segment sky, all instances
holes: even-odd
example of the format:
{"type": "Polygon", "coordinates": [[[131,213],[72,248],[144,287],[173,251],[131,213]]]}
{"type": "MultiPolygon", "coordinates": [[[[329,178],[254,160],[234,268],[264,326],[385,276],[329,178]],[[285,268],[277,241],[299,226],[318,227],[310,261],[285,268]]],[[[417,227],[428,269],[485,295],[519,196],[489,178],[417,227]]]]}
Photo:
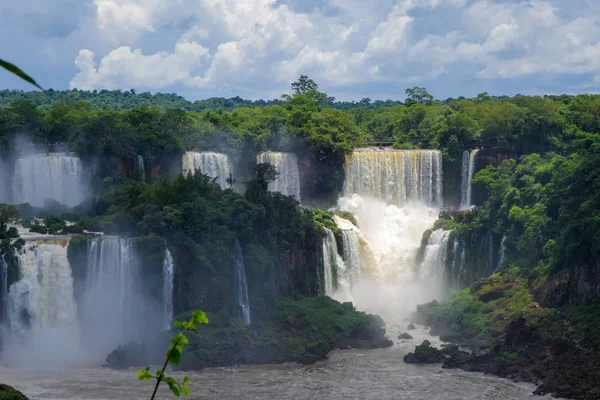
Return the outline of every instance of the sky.
{"type": "MultiPolygon", "coordinates": [[[[437,99],[462,96],[471,97],[483,92],[493,95],[581,93],[600,92],[600,0],[184,0],[0,0],[0,58],[13,62],[35,78],[42,87],[57,89],[114,89],[177,93],[193,101],[215,96],[272,99],[290,91],[290,84],[303,73],[316,81],[322,91],[341,100],[380,99],[404,100],[406,87],[423,86],[437,99]]],[[[0,70],[0,88],[33,90],[29,85],[0,70]]]]}

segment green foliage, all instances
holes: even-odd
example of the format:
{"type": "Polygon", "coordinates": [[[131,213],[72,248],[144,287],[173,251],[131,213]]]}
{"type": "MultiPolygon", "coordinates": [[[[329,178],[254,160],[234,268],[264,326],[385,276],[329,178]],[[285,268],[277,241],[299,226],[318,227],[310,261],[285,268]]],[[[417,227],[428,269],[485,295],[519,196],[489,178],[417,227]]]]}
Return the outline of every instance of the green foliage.
{"type": "Polygon", "coordinates": [[[155,374],[150,373],[150,367],[146,367],[135,372],[140,380],[148,381],[154,379],[156,380],[154,391],[151,397],[151,400],[155,398],[160,383],[164,381],[175,396],[178,397],[182,394],[188,396],[190,393],[189,385],[190,381],[186,375],[181,382],[172,377],[165,375],[165,371],[169,363],[176,366],[180,363],[183,346],[190,343],[185,333],[191,332],[197,335],[198,331],[198,325],[203,324],[208,324],[208,319],[205,313],[199,310],[194,310],[189,321],[177,321],[173,324],[182,329],[179,333],[173,337],[172,341],[167,353],[165,362],[161,370],[157,370],[155,374]]]}
{"type": "Polygon", "coordinates": [[[4,384],[0,384],[0,400],[28,400],[28,398],[19,391],[8,385],[4,384]]]}

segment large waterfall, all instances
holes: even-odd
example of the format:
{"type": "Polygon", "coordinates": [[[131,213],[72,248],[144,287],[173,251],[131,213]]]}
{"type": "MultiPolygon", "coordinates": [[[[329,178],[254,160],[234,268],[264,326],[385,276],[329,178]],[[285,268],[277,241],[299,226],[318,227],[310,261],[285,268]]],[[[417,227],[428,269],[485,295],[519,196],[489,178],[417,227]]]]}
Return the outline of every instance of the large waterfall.
{"type": "Polygon", "coordinates": [[[327,228],[324,228],[326,234],[323,240],[324,275],[324,289],[325,295],[332,297],[336,286],[335,277],[337,273],[337,260],[339,256],[335,237],[333,231],[327,228]]]}
{"type": "Polygon", "coordinates": [[[442,202],[442,156],[438,150],[356,150],[346,161],[346,178],[343,197],[338,203],[340,209],[354,213],[360,228],[344,225],[347,231],[343,252],[348,270],[357,268],[359,272],[353,274],[351,294],[354,301],[360,308],[370,310],[396,318],[400,310],[407,310],[419,303],[441,296],[437,288],[427,286],[426,279],[417,279],[417,257],[424,231],[430,228],[437,219],[442,202]]]}
{"type": "Polygon", "coordinates": [[[163,326],[164,320],[162,313],[156,313],[156,309],[162,306],[151,302],[149,298],[144,296],[143,283],[143,278],[138,258],[134,253],[132,240],[115,237],[94,238],[88,242],[87,269],[84,293],[82,299],[82,326],[94,343],[102,344],[103,348],[96,350],[110,351],[118,344],[131,340],[137,340],[141,338],[146,328],[154,327],[155,329],[163,326]],[[108,331],[107,326],[112,327],[108,331]]]}
{"type": "Polygon", "coordinates": [[[186,152],[183,156],[182,165],[183,163],[183,174],[194,173],[198,170],[207,175],[213,178],[217,178],[217,183],[224,189],[229,187],[228,179],[232,173],[231,163],[227,154],[212,152],[186,152]]]}
{"type": "Polygon", "coordinates": [[[174,278],[174,263],[172,255],[165,243],[165,255],[163,263],[163,269],[162,273],[163,283],[163,294],[164,316],[164,329],[169,331],[172,327],[173,319],[173,300],[174,278]]]}
{"type": "Polygon", "coordinates": [[[262,152],[257,155],[257,163],[268,163],[273,165],[278,173],[278,175],[275,181],[269,184],[269,190],[273,192],[279,192],[285,195],[295,197],[297,201],[301,201],[300,190],[300,177],[297,157],[294,153],[272,152],[262,152]]]}
{"type": "Polygon", "coordinates": [[[80,350],[77,317],[77,308],[73,294],[73,280],[66,250],[67,240],[41,240],[26,242],[19,255],[22,279],[10,286],[7,318],[9,334],[2,358],[14,365],[38,365],[53,359],[56,364],[80,350]]]}
{"type": "Polygon", "coordinates": [[[466,150],[463,153],[462,161],[461,178],[461,200],[460,209],[463,210],[470,208],[472,205],[472,180],[474,175],[475,167],[476,156],[479,150],[478,149],[474,149],[470,151],[466,150]]]}
{"type": "Polygon", "coordinates": [[[46,155],[29,155],[16,160],[14,176],[12,185],[13,203],[29,203],[36,206],[44,206],[45,200],[49,198],[71,207],[76,206],[86,199],[88,192],[88,183],[79,157],[63,153],[50,153],[46,155]]]}
{"type": "Polygon", "coordinates": [[[236,239],[234,243],[234,247],[235,257],[234,261],[235,265],[236,285],[236,293],[239,305],[245,325],[249,325],[251,322],[251,315],[248,292],[247,280],[246,278],[245,267],[242,250],[239,241],[236,239]]]}

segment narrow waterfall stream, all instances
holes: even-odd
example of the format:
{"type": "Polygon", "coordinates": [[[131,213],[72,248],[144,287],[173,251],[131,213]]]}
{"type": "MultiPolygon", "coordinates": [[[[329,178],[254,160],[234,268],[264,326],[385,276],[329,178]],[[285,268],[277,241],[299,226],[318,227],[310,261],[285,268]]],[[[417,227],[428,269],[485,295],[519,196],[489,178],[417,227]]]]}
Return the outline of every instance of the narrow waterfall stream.
{"type": "Polygon", "coordinates": [[[174,263],[172,255],[165,242],[165,255],[163,263],[163,269],[162,273],[163,283],[163,293],[164,315],[164,324],[163,329],[168,330],[172,328],[173,320],[173,302],[174,280],[174,263]]]}
{"type": "Polygon", "coordinates": [[[463,210],[470,208],[472,205],[472,181],[474,174],[476,157],[479,150],[477,148],[472,150],[465,150],[463,153],[462,163],[461,178],[461,198],[460,209],[463,210]]]}
{"type": "Polygon", "coordinates": [[[251,313],[249,301],[247,280],[246,277],[245,266],[241,246],[237,238],[234,243],[235,261],[236,289],[237,299],[245,325],[250,325],[251,321],[251,313]]]}

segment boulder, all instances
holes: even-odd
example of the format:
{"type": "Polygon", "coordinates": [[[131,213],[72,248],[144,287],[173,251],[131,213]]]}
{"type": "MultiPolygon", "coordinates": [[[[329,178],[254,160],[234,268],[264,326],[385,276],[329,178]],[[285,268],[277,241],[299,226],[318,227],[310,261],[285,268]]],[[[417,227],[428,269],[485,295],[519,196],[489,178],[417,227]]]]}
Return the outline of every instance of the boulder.
{"type": "Polygon", "coordinates": [[[414,353],[409,353],[403,358],[404,362],[409,363],[441,363],[445,362],[447,358],[440,350],[436,348],[431,346],[429,341],[425,340],[420,346],[416,346],[414,353]]]}
{"type": "Polygon", "coordinates": [[[405,332],[398,335],[398,339],[402,339],[407,340],[413,339],[413,336],[405,332]]]}
{"type": "Polygon", "coordinates": [[[416,330],[416,326],[412,323],[407,326],[407,330],[416,330]]]}

